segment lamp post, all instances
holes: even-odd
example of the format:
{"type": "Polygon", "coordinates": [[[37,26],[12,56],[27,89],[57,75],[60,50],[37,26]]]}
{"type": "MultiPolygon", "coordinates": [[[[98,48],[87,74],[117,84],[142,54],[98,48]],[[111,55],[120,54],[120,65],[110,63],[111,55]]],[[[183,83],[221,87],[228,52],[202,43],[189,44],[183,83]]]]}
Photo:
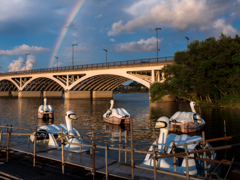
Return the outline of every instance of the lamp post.
{"type": "Polygon", "coordinates": [[[57,60],[57,71],[58,69],[58,57],[55,56],[55,57],[57,60]]]}
{"type": "Polygon", "coordinates": [[[107,64],[107,52],[109,52],[105,49],[102,50],[106,51],[106,66],[107,64]]]}
{"type": "Polygon", "coordinates": [[[1,68],[0,73],[2,73],[2,67],[0,65],[0,70],[1,68]]]}
{"type": "Polygon", "coordinates": [[[78,46],[78,44],[72,44],[72,66],[74,66],[74,46],[78,46]]]}
{"type": "Polygon", "coordinates": [[[187,39],[187,44],[188,46],[189,38],[188,37],[184,37],[187,39]]]}
{"type": "Polygon", "coordinates": [[[26,53],[25,56],[25,62],[21,62],[24,64],[25,68],[26,71],[26,67],[27,55],[30,55],[30,53],[26,53]]]}
{"type": "Polygon", "coordinates": [[[156,31],[157,43],[157,62],[158,60],[158,50],[159,52],[158,45],[158,30],[161,30],[161,28],[157,28],[155,29],[156,31]]]}

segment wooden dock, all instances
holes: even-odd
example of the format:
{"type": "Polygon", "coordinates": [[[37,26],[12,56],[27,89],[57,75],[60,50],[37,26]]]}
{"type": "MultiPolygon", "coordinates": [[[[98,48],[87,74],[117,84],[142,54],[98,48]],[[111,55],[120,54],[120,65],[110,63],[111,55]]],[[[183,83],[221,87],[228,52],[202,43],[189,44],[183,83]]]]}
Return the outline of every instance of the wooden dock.
{"type": "MultiPolygon", "coordinates": [[[[93,156],[90,154],[70,152],[71,151],[64,151],[64,163],[75,166],[83,168],[90,171],[92,170],[92,164],[93,156]]],[[[124,163],[120,163],[115,160],[108,158],[108,174],[112,176],[117,177],[124,179],[132,179],[132,174],[131,165],[124,163]]],[[[61,150],[56,148],[52,148],[40,146],[41,145],[36,145],[36,157],[44,158],[47,159],[59,162],[62,162],[61,154],[61,150]]],[[[149,169],[140,167],[135,165],[134,172],[134,179],[154,179],[154,174],[153,169],[149,169]]],[[[11,151],[21,152],[29,155],[33,155],[34,148],[33,144],[19,144],[10,142],[9,146],[11,151]]],[[[186,179],[186,176],[183,174],[158,170],[157,171],[157,179],[162,179],[177,180],[186,179]]],[[[95,156],[95,169],[96,173],[105,174],[106,170],[105,157],[95,156]]],[[[1,140],[0,145],[1,149],[6,149],[7,145],[7,142],[1,140]]],[[[191,179],[202,179],[197,177],[191,177],[191,179]]]]}

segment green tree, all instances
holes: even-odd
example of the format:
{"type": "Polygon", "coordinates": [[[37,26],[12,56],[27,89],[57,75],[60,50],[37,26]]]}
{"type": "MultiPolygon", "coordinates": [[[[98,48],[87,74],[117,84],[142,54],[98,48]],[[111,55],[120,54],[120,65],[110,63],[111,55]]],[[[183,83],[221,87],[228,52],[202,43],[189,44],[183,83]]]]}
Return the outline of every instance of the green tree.
{"type": "Polygon", "coordinates": [[[240,62],[240,38],[237,34],[234,38],[222,34],[217,41],[214,37],[210,37],[202,41],[197,40],[190,43],[187,50],[176,52],[174,56],[174,64],[165,66],[163,70],[166,80],[160,85],[153,84],[150,89],[150,95],[152,100],[160,99],[164,94],[173,94],[189,100],[201,101],[205,101],[209,103],[217,102],[222,99],[223,96],[228,95],[236,95],[240,94],[240,72],[239,68],[240,62]]]}

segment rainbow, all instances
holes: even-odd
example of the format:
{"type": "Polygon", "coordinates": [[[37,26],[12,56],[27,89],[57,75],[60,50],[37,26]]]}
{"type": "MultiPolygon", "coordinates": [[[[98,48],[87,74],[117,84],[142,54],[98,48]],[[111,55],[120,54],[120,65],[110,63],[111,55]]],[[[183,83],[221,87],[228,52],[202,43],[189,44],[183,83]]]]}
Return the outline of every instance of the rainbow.
{"type": "Polygon", "coordinates": [[[66,20],[66,21],[64,25],[56,42],[54,48],[53,52],[50,58],[49,65],[48,67],[50,68],[53,67],[53,66],[55,62],[55,56],[57,56],[58,52],[65,37],[69,28],[69,26],[71,23],[75,18],[78,13],[83,6],[86,1],[87,0],[78,0],[78,1],[71,12],[66,20]]]}

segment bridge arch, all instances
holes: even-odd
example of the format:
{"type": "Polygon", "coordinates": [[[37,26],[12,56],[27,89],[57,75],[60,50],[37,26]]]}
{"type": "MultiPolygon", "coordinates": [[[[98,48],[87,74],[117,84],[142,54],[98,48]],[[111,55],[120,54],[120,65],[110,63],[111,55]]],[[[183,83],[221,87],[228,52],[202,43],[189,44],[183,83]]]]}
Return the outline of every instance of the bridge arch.
{"type": "Polygon", "coordinates": [[[21,88],[22,91],[60,91],[64,89],[65,89],[65,85],[63,83],[56,79],[52,77],[46,76],[43,76],[39,77],[32,78],[26,83],[21,88]]]}
{"type": "Polygon", "coordinates": [[[10,79],[3,79],[1,80],[0,81],[0,91],[11,91],[9,90],[14,91],[18,91],[19,89],[19,87],[17,83],[10,79]]]}
{"type": "Polygon", "coordinates": [[[110,91],[114,89],[125,82],[130,81],[128,80],[133,80],[140,83],[149,88],[150,88],[150,83],[138,77],[134,76],[130,74],[124,73],[108,73],[100,74],[94,73],[96,74],[85,74],[87,75],[83,77],[76,81],[70,86],[69,85],[68,90],[73,90],[84,91],[88,90],[101,91],[110,91]]]}

